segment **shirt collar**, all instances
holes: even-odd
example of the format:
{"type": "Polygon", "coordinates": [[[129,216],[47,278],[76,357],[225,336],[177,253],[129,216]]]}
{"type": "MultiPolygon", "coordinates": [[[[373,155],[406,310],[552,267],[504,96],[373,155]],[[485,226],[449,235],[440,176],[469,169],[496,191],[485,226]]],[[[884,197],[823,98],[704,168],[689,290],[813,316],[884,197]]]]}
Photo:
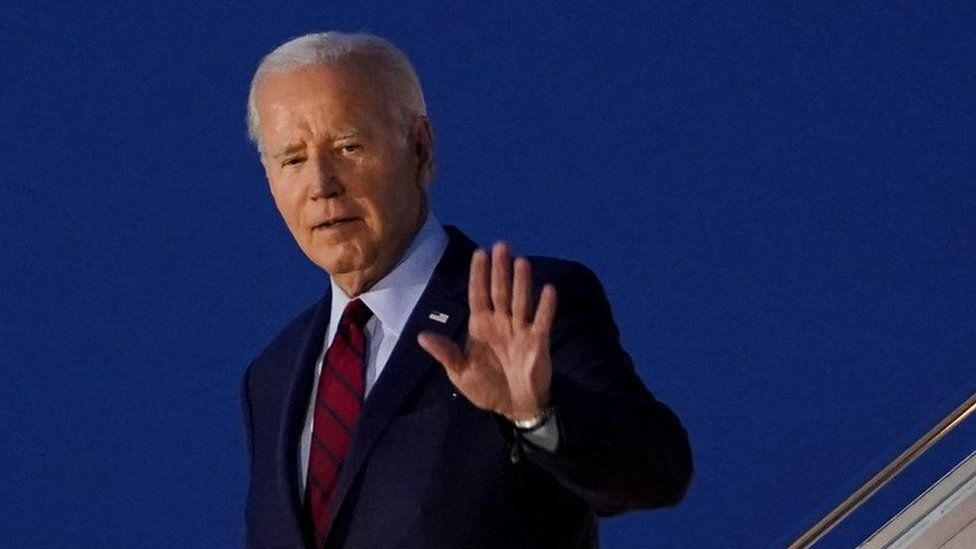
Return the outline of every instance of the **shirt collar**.
{"type": "MultiPolygon", "coordinates": [[[[370,309],[386,329],[394,332],[397,338],[401,334],[412,311],[426,287],[436,266],[447,247],[448,236],[433,214],[429,213],[423,225],[394,269],[359,297],[370,309]]],[[[350,299],[330,276],[332,293],[331,314],[331,324],[335,325],[350,299]]]]}

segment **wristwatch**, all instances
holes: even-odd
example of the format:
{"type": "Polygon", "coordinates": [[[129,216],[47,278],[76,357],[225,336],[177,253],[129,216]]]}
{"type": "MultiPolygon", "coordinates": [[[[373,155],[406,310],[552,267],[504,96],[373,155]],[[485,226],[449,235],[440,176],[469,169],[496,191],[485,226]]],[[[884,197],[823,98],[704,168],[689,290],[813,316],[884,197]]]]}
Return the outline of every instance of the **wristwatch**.
{"type": "Polygon", "coordinates": [[[522,420],[514,419],[510,420],[514,426],[516,432],[524,434],[537,430],[549,421],[553,414],[553,409],[551,405],[549,405],[540,412],[537,416],[527,419],[522,420]]]}

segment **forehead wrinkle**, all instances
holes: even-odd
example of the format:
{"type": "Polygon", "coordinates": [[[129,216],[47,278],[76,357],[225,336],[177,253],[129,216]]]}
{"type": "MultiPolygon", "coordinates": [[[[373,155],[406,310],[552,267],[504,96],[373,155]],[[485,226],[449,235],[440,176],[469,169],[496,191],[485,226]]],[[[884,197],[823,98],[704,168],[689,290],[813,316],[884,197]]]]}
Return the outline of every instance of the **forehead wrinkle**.
{"type": "Polygon", "coordinates": [[[342,108],[338,108],[334,105],[320,104],[299,116],[289,116],[281,117],[280,132],[291,131],[300,132],[309,136],[314,140],[333,140],[360,135],[364,133],[359,126],[346,119],[356,116],[353,111],[342,108]]]}
{"type": "Polygon", "coordinates": [[[282,88],[282,82],[270,81],[264,85],[284,92],[267,104],[268,116],[264,117],[265,123],[273,124],[275,136],[267,144],[275,157],[292,152],[292,148],[303,148],[334,143],[340,140],[351,138],[370,139],[378,134],[392,132],[397,125],[392,115],[374,100],[365,105],[350,98],[357,96],[356,89],[362,85],[354,76],[362,76],[339,72],[337,78],[322,95],[294,89],[282,88]],[[285,142],[276,148],[274,141],[285,142]]]}

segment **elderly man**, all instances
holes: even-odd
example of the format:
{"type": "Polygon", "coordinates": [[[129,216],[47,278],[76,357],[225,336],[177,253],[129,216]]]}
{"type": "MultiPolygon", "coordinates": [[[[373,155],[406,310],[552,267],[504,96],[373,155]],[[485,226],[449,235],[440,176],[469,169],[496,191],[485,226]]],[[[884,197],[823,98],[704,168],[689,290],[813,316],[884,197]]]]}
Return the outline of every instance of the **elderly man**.
{"type": "Polygon", "coordinates": [[[597,516],[677,503],[689,483],[691,460],[686,435],[676,417],[645,389],[623,349],[601,286],[592,273],[580,264],[545,258],[512,258],[506,244],[496,244],[488,255],[453,227],[442,227],[430,211],[426,193],[431,179],[434,150],[421,87],[407,57],[387,42],[374,36],[327,33],[304,36],[282,45],[263,60],[252,81],[247,117],[277,208],[302,251],[329,275],[330,285],[322,299],[292,321],[248,368],[242,388],[251,464],[246,516],[249,547],[449,548],[592,547],[597,543],[597,516]]]}

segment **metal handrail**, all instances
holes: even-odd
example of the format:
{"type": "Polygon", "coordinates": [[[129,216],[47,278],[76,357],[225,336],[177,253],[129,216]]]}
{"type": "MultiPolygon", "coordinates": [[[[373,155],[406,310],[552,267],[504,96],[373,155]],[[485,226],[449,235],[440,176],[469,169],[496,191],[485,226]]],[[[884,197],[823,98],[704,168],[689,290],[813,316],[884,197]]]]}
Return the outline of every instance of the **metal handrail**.
{"type": "Polygon", "coordinates": [[[941,439],[976,410],[976,393],[975,393],[882,469],[861,486],[823,518],[789,545],[789,549],[807,549],[819,540],[906,467],[941,439]]]}

